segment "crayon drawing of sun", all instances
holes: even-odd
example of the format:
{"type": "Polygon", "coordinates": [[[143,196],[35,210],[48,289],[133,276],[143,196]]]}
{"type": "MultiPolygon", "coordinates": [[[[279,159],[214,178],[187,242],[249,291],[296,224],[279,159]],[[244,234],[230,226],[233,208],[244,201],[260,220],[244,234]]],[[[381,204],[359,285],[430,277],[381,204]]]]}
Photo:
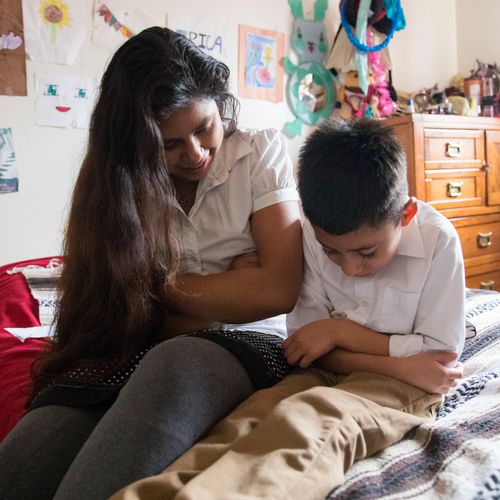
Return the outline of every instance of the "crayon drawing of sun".
{"type": "Polygon", "coordinates": [[[69,7],[61,0],[42,0],[40,3],[39,12],[42,22],[50,27],[50,39],[51,43],[56,43],[56,27],[60,29],[70,26],[71,21],[69,11],[69,7]]]}

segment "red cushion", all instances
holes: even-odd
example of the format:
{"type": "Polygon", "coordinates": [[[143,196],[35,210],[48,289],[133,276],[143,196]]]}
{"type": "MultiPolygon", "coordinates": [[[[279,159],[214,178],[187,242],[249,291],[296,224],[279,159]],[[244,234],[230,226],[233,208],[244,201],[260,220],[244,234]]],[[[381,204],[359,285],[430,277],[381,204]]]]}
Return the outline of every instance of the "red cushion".
{"type": "Polygon", "coordinates": [[[22,273],[7,274],[8,269],[30,265],[46,266],[53,257],[48,257],[17,262],[0,267],[0,442],[14,426],[23,414],[25,401],[30,390],[31,376],[31,366],[33,362],[40,354],[41,350],[46,343],[44,339],[27,339],[24,343],[5,331],[4,327],[22,327],[39,326],[38,303],[32,296],[26,281],[22,273]]]}

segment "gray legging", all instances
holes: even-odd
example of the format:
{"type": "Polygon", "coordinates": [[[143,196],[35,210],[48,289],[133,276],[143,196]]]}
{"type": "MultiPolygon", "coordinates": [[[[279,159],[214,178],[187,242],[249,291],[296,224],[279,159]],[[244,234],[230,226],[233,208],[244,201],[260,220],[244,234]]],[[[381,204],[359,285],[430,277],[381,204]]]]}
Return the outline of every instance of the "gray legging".
{"type": "Polygon", "coordinates": [[[147,353],[111,407],[102,404],[90,407],[46,406],[31,411],[23,418],[0,446],[0,497],[11,500],[50,499],[64,500],[68,499],[93,500],[105,499],[124,486],[146,476],[157,474],[193,445],[217,422],[254,391],[247,373],[236,357],[215,343],[201,338],[179,337],[160,344],[147,353]]]}

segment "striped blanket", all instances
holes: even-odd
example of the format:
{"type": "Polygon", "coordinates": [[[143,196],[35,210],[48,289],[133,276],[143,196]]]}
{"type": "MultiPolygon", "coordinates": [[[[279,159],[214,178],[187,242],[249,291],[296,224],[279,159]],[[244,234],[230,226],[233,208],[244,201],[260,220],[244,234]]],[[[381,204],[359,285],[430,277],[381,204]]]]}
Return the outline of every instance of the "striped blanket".
{"type": "Polygon", "coordinates": [[[482,296],[469,299],[468,319],[476,323],[477,331],[467,339],[461,360],[464,364],[464,377],[461,384],[449,394],[435,421],[421,426],[409,433],[405,439],[384,450],[376,456],[356,462],[347,475],[345,483],[334,490],[327,496],[327,500],[354,499],[440,499],[467,500],[500,499],[500,305],[499,295],[487,297],[486,306],[482,296]],[[488,322],[483,321],[487,313],[490,318],[488,322]]]}

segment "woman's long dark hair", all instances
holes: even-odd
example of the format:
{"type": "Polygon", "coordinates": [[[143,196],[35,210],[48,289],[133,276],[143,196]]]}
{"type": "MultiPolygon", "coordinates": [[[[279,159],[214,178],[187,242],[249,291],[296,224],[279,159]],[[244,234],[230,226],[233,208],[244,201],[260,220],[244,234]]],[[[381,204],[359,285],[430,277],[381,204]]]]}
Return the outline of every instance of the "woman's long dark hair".
{"type": "Polygon", "coordinates": [[[84,361],[117,359],[124,362],[135,352],[158,339],[166,312],[163,297],[164,283],[173,283],[178,267],[178,248],[173,207],[174,191],[166,164],[158,122],[173,112],[198,99],[212,99],[216,102],[228,136],[236,129],[238,102],[228,90],[229,71],[227,66],[205,54],[184,36],[165,28],[154,27],[145,30],[122,45],[113,56],[102,79],[99,96],[91,119],[87,151],[75,186],[64,245],[64,265],[60,287],[60,301],[57,316],[57,333],[48,353],[35,364],[33,370],[33,394],[64,372],[84,361]]]}

